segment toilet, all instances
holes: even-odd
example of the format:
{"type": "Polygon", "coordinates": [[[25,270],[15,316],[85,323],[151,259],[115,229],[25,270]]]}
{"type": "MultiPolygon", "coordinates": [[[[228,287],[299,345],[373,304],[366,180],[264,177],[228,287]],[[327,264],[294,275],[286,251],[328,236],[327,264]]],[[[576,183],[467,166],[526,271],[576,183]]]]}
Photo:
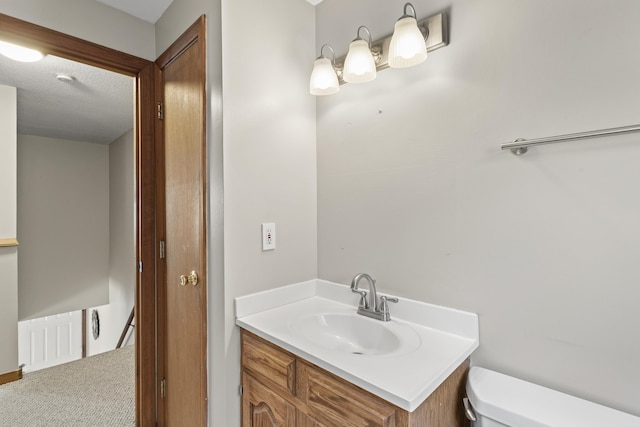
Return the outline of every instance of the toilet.
{"type": "Polygon", "coordinates": [[[472,420],[472,427],[625,427],[640,427],[640,417],[635,416],[563,393],[480,367],[475,366],[470,369],[466,389],[468,398],[464,401],[468,419],[472,420]]]}

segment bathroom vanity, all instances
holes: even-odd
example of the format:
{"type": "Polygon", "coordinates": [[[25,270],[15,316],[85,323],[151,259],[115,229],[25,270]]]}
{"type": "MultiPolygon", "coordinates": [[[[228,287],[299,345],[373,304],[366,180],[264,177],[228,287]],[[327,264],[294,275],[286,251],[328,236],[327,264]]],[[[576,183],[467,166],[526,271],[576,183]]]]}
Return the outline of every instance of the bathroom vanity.
{"type": "Polygon", "coordinates": [[[469,364],[469,356],[478,345],[478,326],[475,314],[400,298],[391,308],[391,320],[387,322],[367,318],[356,313],[358,298],[344,285],[318,280],[314,280],[236,299],[236,323],[241,327],[242,349],[242,426],[247,427],[360,427],[443,427],[468,425],[461,405],[469,364]]]}
{"type": "Polygon", "coordinates": [[[388,427],[440,427],[468,425],[461,402],[464,396],[465,384],[469,365],[468,358],[413,412],[406,411],[301,358],[294,355],[245,330],[242,330],[242,413],[243,427],[271,426],[294,427],[345,427],[349,426],[388,427]]]}

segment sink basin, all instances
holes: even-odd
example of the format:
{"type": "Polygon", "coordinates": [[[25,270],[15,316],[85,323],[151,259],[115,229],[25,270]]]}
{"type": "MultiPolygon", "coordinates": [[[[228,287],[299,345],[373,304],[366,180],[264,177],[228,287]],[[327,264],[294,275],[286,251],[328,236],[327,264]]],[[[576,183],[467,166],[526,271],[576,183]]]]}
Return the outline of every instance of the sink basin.
{"type": "Polygon", "coordinates": [[[292,320],[289,325],[290,329],[306,341],[329,350],[357,355],[375,356],[404,354],[416,350],[420,345],[420,337],[410,326],[392,321],[384,322],[355,314],[337,313],[321,313],[307,316],[292,320]]]}

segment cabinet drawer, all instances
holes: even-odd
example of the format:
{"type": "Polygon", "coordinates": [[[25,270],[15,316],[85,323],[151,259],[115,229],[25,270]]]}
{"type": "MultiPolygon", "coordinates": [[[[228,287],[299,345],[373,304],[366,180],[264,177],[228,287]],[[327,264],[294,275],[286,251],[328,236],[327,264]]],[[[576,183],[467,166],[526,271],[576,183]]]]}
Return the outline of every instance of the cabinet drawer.
{"type": "Polygon", "coordinates": [[[305,363],[299,363],[298,368],[298,396],[306,406],[308,415],[312,417],[320,424],[328,426],[353,427],[396,427],[396,421],[395,408],[382,400],[330,374],[313,367],[305,363]]]}
{"type": "Polygon", "coordinates": [[[243,330],[242,333],[242,367],[249,370],[256,376],[271,382],[295,395],[296,360],[294,356],[273,346],[260,338],[243,330]]]}

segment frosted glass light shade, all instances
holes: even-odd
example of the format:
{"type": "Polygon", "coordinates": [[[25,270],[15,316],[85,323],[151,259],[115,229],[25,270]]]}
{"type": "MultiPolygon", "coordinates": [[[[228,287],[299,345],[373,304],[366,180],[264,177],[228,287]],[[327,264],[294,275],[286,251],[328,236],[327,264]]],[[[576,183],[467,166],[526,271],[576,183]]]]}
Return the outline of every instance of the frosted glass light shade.
{"type": "Polygon", "coordinates": [[[363,83],[375,79],[376,75],[376,67],[374,58],[369,48],[369,44],[364,39],[357,39],[351,42],[344,64],[343,79],[349,83],[363,83]]]}
{"type": "Polygon", "coordinates": [[[0,54],[14,60],[22,62],[35,62],[40,60],[43,58],[43,54],[40,52],[35,50],[10,43],[2,41],[0,41],[0,54]]]}
{"type": "Polygon", "coordinates": [[[427,56],[426,42],[423,35],[418,28],[416,19],[409,16],[405,16],[396,22],[389,49],[388,63],[391,68],[404,68],[416,65],[426,60],[427,56]]]}
{"type": "Polygon", "coordinates": [[[339,84],[335,70],[330,60],[324,57],[321,57],[315,60],[313,69],[310,80],[310,93],[313,95],[328,95],[336,93],[339,91],[339,84]]]}

